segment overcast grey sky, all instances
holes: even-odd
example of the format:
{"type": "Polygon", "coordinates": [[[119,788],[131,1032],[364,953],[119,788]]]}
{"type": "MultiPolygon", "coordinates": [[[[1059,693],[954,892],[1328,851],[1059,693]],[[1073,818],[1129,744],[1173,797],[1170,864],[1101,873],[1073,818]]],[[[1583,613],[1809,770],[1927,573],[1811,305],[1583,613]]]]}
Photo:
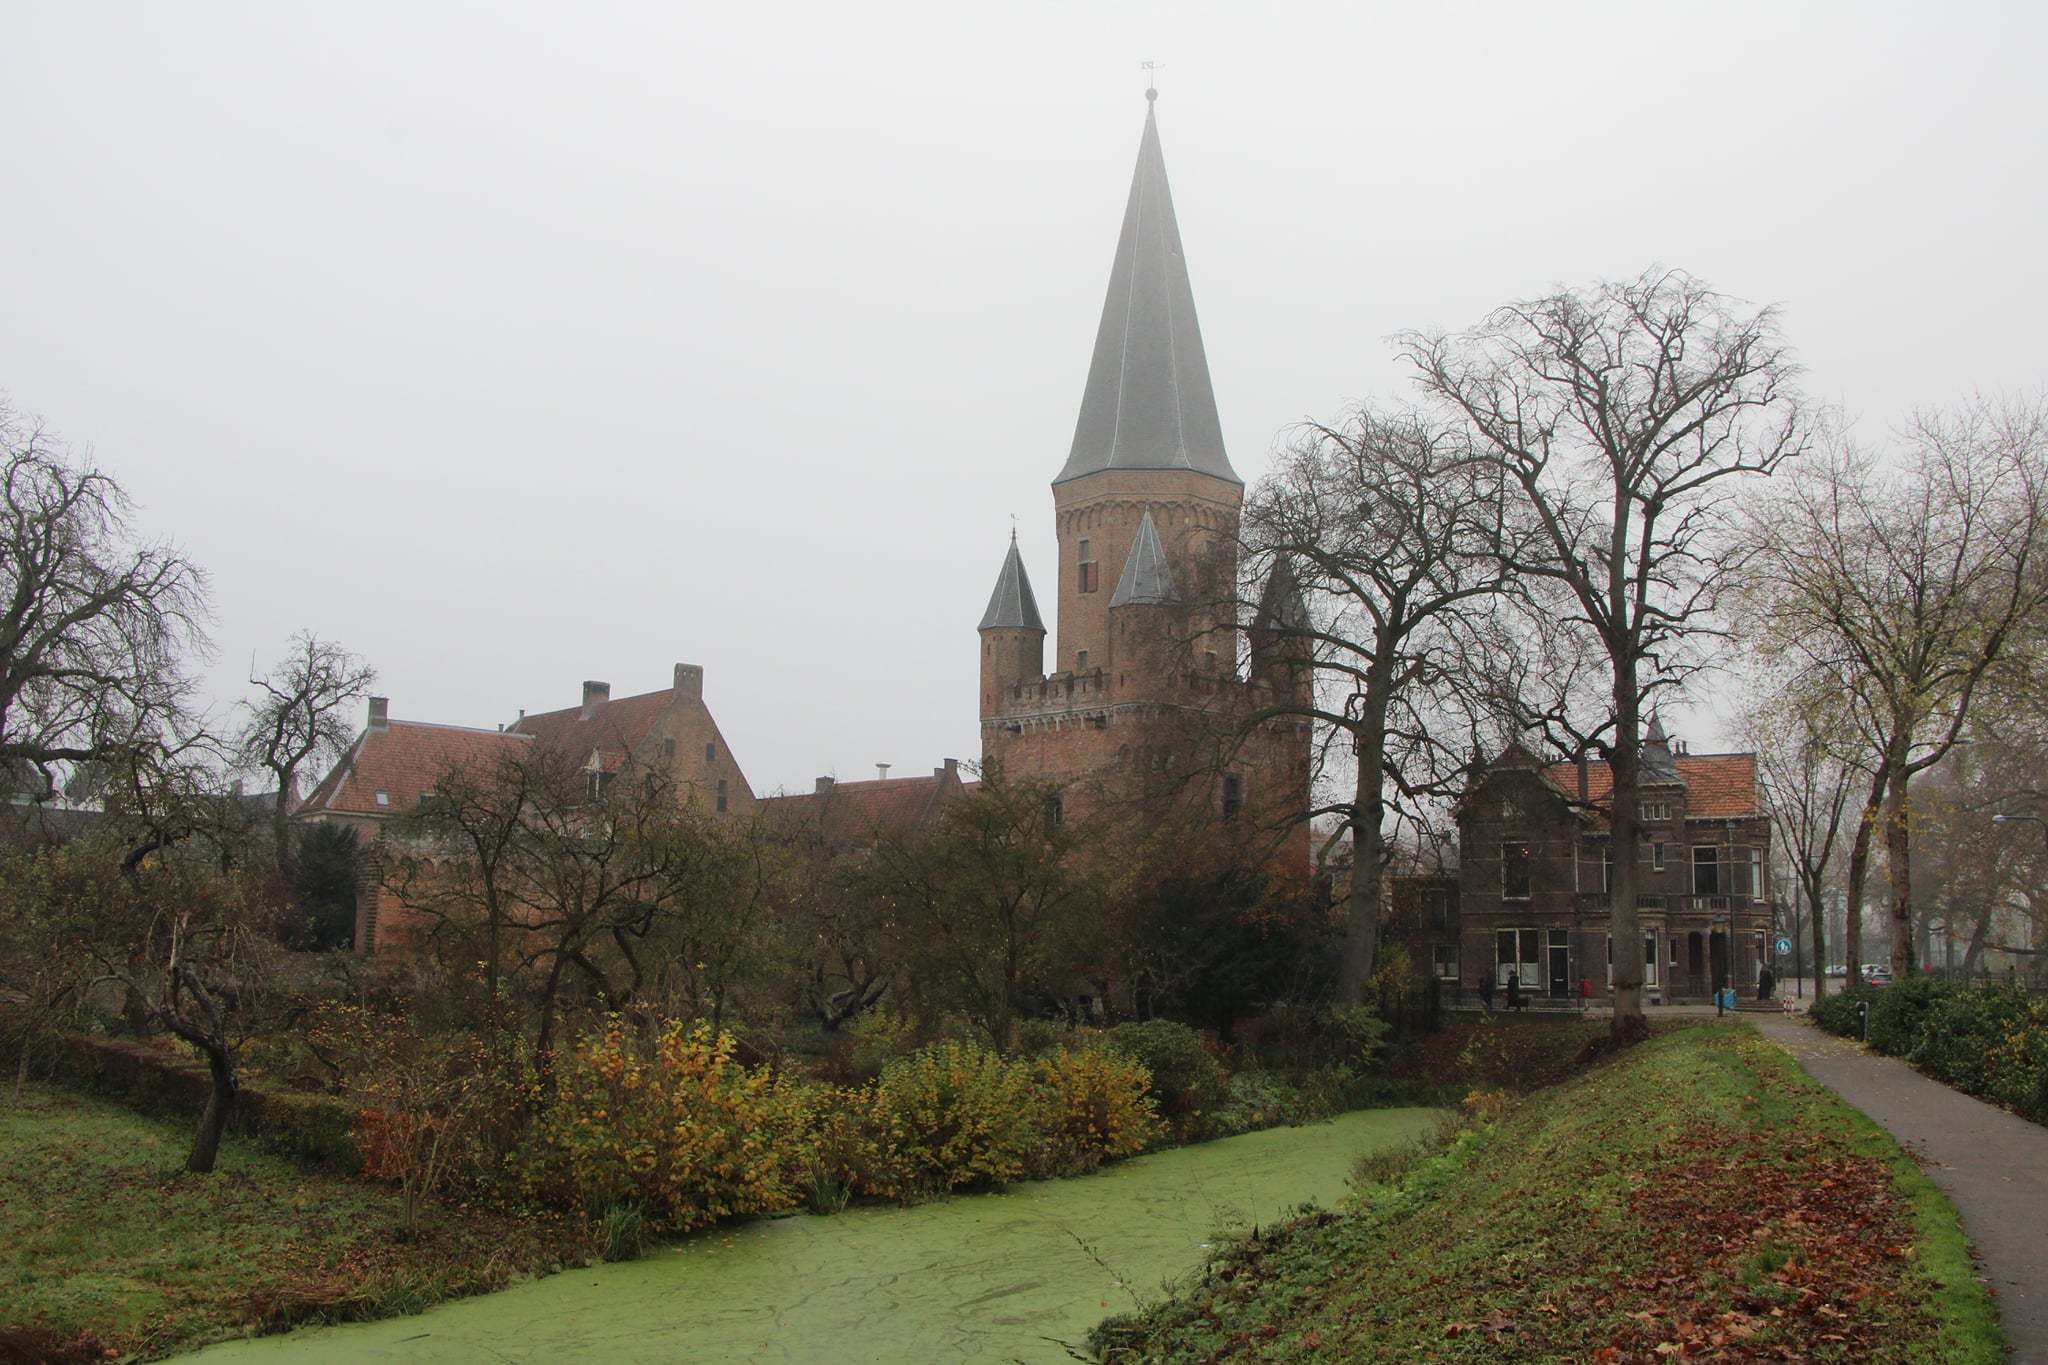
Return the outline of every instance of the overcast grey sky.
{"type": "Polygon", "coordinates": [[[1678,264],[1745,298],[1782,302],[1813,391],[1880,432],[1914,404],[2042,383],[2046,5],[1662,4],[1005,5],[44,4],[0,3],[0,390],[94,452],[214,577],[219,698],[305,627],[369,656],[398,717],[484,725],[576,702],[586,676],[625,694],[665,686],[675,660],[706,665],[708,698],[757,791],[978,756],[975,630],[1015,513],[1042,596],[1054,581],[1049,483],[1066,455],[1143,116],[1141,59],[1161,61],[1159,119],[1228,446],[1248,482],[1284,426],[1401,386],[1383,338],[1402,326],[1458,325],[1548,284],[1678,264]]]}

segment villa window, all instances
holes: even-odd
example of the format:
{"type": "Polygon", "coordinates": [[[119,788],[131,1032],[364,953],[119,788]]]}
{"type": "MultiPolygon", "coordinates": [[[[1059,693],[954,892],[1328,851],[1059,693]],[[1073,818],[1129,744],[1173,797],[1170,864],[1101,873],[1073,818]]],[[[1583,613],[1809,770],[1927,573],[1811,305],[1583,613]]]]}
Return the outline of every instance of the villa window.
{"type": "Polygon", "coordinates": [[[704,749],[704,757],[707,764],[715,761],[716,757],[716,745],[712,742],[706,742],[704,749]]]}
{"type": "Polygon", "coordinates": [[[716,811],[724,814],[728,808],[728,782],[722,779],[716,783],[716,811]]]}
{"type": "Polygon", "coordinates": [[[1723,882],[1716,846],[1700,845],[1692,848],[1692,894],[1710,896],[1723,894],[1723,882]]]}
{"type": "Polygon", "coordinates": [[[1045,823],[1049,829],[1057,829],[1063,825],[1064,818],[1063,799],[1061,793],[1051,793],[1045,797],[1045,823]]]}
{"type": "Polygon", "coordinates": [[[1080,674],[1088,670],[1089,651],[1083,649],[1077,651],[1075,671],[1080,674]]]}
{"type": "Polygon", "coordinates": [[[1458,950],[1456,945],[1437,944],[1432,947],[1432,973],[1438,979],[1454,981],[1458,980],[1458,950]]]}
{"type": "Polygon", "coordinates": [[[1666,799],[1656,801],[1645,801],[1640,805],[1641,818],[1646,822],[1656,823],[1669,822],[1672,817],[1672,804],[1666,799]]]}
{"type": "Polygon", "coordinates": [[[1532,860],[1529,842],[1522,840],[1508,840],[1501,843],[1502,899],[1527,900],[1532,896],[1532,860]]]}
{"type": "Polygon", "coordinates": [[[1092,554],[1092,543],[1090,539],[1084,538],[1078,541],[1077,564],[1079,591],[1083,593],[1095,593],[1098,589],[1098,579],[1097,566],[1092,554]]]}
{"type": "Polygon", "coordinates": [[[1652,843],[1652,871],[1661,872],[1665,870],[1665,845],[1661,840],[1652,843]]]}

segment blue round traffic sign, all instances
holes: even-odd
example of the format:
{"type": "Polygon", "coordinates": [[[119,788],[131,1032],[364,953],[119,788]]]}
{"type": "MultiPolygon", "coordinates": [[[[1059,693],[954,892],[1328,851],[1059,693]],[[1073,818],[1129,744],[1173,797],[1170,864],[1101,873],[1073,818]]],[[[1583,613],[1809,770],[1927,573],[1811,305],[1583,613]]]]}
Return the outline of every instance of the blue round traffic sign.
{"type": "Polygon", "coordinates": [[[1786,954],[1792,951],[1792,941],[1787,937],[1781,936],[1776,941],[1776,950],[1778,954],[1786,954]]]}

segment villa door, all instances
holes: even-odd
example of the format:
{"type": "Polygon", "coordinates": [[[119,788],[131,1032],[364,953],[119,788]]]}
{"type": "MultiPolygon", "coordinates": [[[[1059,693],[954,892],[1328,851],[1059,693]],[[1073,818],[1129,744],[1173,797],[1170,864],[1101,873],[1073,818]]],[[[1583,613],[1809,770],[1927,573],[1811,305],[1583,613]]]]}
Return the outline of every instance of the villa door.
{"type": "Polygon", "coordinates": [[[1572,991],[1569,969],[1568,931],[1554,929],[1549,931],[1548,962],[1549,993],[1552,998],[1564,999],[1571,997],[1572,991]]]}

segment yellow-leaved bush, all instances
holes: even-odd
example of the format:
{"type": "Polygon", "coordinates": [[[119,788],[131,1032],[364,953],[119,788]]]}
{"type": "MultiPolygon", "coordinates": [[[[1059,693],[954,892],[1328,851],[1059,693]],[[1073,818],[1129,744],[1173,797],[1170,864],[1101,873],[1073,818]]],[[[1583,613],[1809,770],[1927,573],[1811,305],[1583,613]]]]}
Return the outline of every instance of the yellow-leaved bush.
{"type": "Polygon", "coordinates": [[[1163,1129],[1148,1091],[1150,1076],[1144,1065],[1125,1055],[1105,1049],[1062,1050],[1031,1063],[1038,1139],[1032,1175],[1068,1175],[1092,1170],[1104,1162],[1138,1154],[1162,1135],[1163,1129]]]}
{"type": "Polygon", "coordinates": [[[658,1229],[683,1232],[739,1216],[809,1208],[833,1212],[855,1194],[908,1200],[965,1188],[999,1187],[1021,1177],[1077,1173],[1144,1150],[1161,1132],[1142,1063],[1102,1050],[1063,1051],[1036,1059],[1008,1058],[972,1042],[943,1042],[890,1061],[873,1084],[856,1088],[795,1081],[738,1063],[732,1038],[701,1025],[669,1024],[649,1038],[614,1020],[558,1057],[553,1091],[520,1158],[525,1193],[537,1203],[594,1217],[632,1204],[658,1229]]]}
{"type": "Polygon", "coordinates": [[[545,1204],[591,1212],[632,1201],[670,1231],[690,1230],[736,1216],[787,1210],[801,1201],[802,1131],[799,1106],[788,1082],[736,1062],[732,1037],[701,1025],[669,1024],[648,1043],[615,1020],[585,1037],[557,1060],[554,1094],[537,1125],[527,1152],[526,1173],[530,1191],[545,1204]]]}
{"type": "Polygon", "coordinates": [[[857,1189],[873,1195],[907,1197],[939,1193],[965,1186],[1001,1186],[1024,1174],[1036,1132],[1030,1070],[974,1042],[937,1043],[889,1062],[864,1100],[873,1144],[869,1166],[856,1174],[857,1189]]]}

